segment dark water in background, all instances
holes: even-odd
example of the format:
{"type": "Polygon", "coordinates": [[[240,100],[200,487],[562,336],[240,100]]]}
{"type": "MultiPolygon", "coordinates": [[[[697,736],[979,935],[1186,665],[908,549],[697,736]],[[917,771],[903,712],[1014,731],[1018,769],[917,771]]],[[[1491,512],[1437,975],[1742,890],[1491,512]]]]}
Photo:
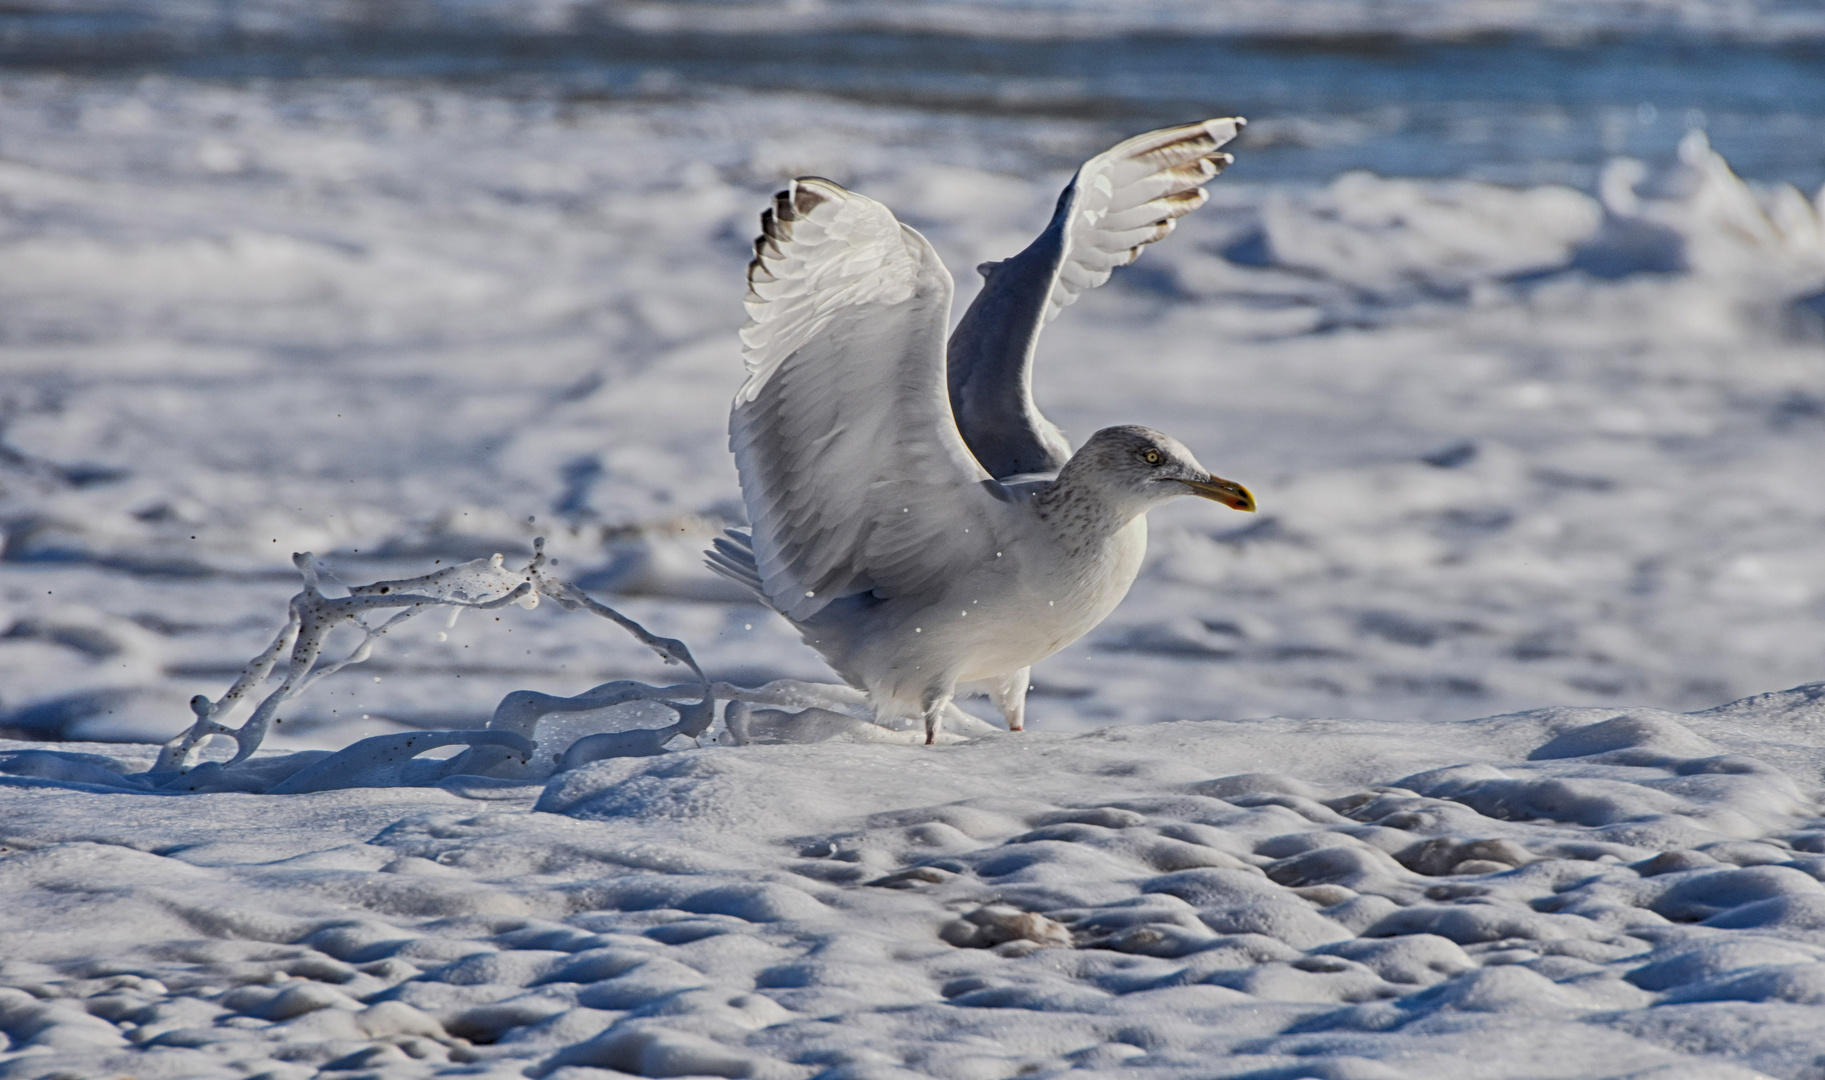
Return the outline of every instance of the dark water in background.
{"type": "Polygon", "coordinates": [[[1332,39],[1154,35],[1085,40],[1015,40],[871,30],[806,33],[648,33],[607,26],[543,33],[514,29],[282,28],[272,33],[176,31],[145,12],[75,16],[0,11],[0,72],[53,69],[102,78],[152,74],[222,80],[353,77],[468,84],[510,94],[588,99],[670,100],[740,90],[799,92],[921,110],[990,116],[1031,115],[1089,120],[1118,132],[1208,115],[1241,114],[1252,118],[1241,175],[1264,180],[1321,179],[1354,167],[1389,175],[1468,176],[1516,183],[1559,182],[1590,188],[1602,161],[1619,153],[1665,163],[1688,127],[1701,127],[1740,174],[1814,189],[1825,181],[1825,41],[1762,43],[1662,35],[1558,44],[1525,35],[1454,43],[1367,37],[1332,39]]]}

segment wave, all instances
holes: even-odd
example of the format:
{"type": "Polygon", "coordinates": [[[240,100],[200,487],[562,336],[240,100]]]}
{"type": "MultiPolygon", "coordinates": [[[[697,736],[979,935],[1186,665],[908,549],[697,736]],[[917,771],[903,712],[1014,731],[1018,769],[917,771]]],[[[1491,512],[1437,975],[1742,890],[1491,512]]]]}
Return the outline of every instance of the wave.
{"type": "Polygon", "coordinates": [[[950,0],[450,0],[386,3],[369,0],[307,6],[278,0],[26,0],[6,6],[6,41],[149,40],[173,44],[251,37],[305,39],[386,33],[435,37],[481,34],[539,37],[578,34],[777,34],[888,32],[1023,41],[1092,40],[1131,35],[1256,37],[1329,44],[1338,48],[1375,48],[1392,41],[1462,41],[1495,36],[1526,36],[1562,44],[1668,33],[1713,41],[1784,43],[1825,41],[1825,10],[1803,0],[1503,0],[1299,0],[1142,0],[1120,4],[1099,0],[1005,0],[973,4],[950,0]]]}
{"type": "Polygon", "coordinates": [[[1603,161],[1621,154],[1667,166],[1687,128],[1705,128],[1744,176],[1814,186],[1825,178],[1815,149],[1825,138],[1825,15],[1769,0],[1723,9],[1711,4],[1583,3],[1574,19],[1554,0],[1500,7],[1412,0],[1375,19],[1363,0],[1320,0],[1258,8],[1242,2],[1196,7],[1162,0],[1119,8],[1052,0],[984,4],[746,3],[421,2],[283,6],[272,0],[217,4],[139,0],[27,0],[0,13],[0,70],[190,77],[217,80],[347,78],[489,87],[520,98],[711,102],[719,94],[790,93],[955,117],[1038,117],[1103,123],[1112,135],[1206,115],[1248,115],[1246,175],[1263,180],[1321,180],[1353,168],[1404,176],[1468,176],[1514,184],[1562,183],[1591,190],[1603,161]]]}

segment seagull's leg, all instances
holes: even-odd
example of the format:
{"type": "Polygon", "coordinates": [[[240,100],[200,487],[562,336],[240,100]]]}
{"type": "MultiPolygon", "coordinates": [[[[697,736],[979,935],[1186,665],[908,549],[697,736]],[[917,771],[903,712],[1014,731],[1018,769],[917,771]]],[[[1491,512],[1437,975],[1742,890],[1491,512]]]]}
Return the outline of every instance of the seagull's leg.
{"type": "Polygon", "coordinates": [[[1010,673],[990,685],[990,692],[993,703],[1003,715],[1010,731],[1018,732],[1024,730],[1024,709],[1030,678],[1030,666],[1010,673]]]}
{"type": "Polygon", "coordinates": [[[949,704],[954,693],[954,687],[936,687],[926,692],[922,706],[926,737],[925,745],[934,745],[944,712],[949,704]]]}

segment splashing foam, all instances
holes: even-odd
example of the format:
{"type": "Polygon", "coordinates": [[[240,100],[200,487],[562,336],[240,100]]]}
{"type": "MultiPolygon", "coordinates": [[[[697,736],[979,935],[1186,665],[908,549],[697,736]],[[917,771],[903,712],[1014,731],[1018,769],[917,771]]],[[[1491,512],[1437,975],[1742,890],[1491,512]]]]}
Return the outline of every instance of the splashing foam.
{"type": "MultiPolygon", "coordinates": [[[[293,555],[305,587],[290,600],[288,621],[265,650],[248,662],[221,698],[193,697],[194,723],[164,744],[154,765],[145,773],[125,775],[94,766],[53,767],[43,778],[109,788],[176,793],[223,791],[298,794],[356,787],[420,786],[462,776],[530,784],[596,760],[659,755],[679,737],[698,745],[717,720],[717,701],[728,702],[719,741],[732,744],[829,741],[904,742],[915,735],[874,726],[862,695],[846,687],[782,679],[754,689],[709,680],[683,641],[653,635],[637,622],[547,573],[543,538],[538,538],[532,560],[522,569],[509,569],[500,553],[417,577],[350,587],[346,597],[329,597],[322,590],[324,570],[311,552],[293,555]],[[629,680],[610,681],[568,698],[524,689],[506,694],[483,729],[398,732],[364,739],[333,753],[307,752],[253,760],[282,707],[328,676],[369,659],[380,640],[401,623],[430,609],[448,609],[452,626],[463,610],[536,609],[542,596],[568,610],[586,611],[615,623],[670,664],[683,664],[697,677],[694,684],[660,687],[629,680]],[[679,717],[663,727],[583,735],[561,746],[543,747],[536,738],[539,722],[547,716],[594,711],[635,702],[656,702],[679,717]],[[283,680],[238,728],[223,722],[290,654],[283,680]],[[323,657],[328,636],[345,625],[362,631],[362,639],[339,660],[323,657]],[[218,735],[234,741],[237,752],[225,762],[199,760],[207,743],[218,735]],[[418,760],[427,751],[455,744],[470,749],[448,760],[418,760]],[[369,617],[394,612],[376,626],[369,617]]],[[[992,728],[953,707],[954,741],[992,728]]]]}

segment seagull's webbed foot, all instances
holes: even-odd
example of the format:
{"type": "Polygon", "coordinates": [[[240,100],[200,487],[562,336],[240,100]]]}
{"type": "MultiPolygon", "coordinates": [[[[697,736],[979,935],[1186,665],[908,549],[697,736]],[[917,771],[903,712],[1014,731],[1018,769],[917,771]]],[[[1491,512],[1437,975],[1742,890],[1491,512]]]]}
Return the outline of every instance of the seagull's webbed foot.
{"type": "Polygon", "coordinates": [[[923,715],[925,731],[925,746],[935,745],[937,735],[940,729],[943,715],[954,693],[948,689],[929,693],[923,703],[923,715]]]}
{"type": "Polygon", "coordinates": [[[1004,676],[990,684],[990,695],[993,702],[1004,718],[1010,731],[1019,732],[1024,730],[1024,709],[1030,678],[1030,667],[1019,669],[1004,676]]]}

